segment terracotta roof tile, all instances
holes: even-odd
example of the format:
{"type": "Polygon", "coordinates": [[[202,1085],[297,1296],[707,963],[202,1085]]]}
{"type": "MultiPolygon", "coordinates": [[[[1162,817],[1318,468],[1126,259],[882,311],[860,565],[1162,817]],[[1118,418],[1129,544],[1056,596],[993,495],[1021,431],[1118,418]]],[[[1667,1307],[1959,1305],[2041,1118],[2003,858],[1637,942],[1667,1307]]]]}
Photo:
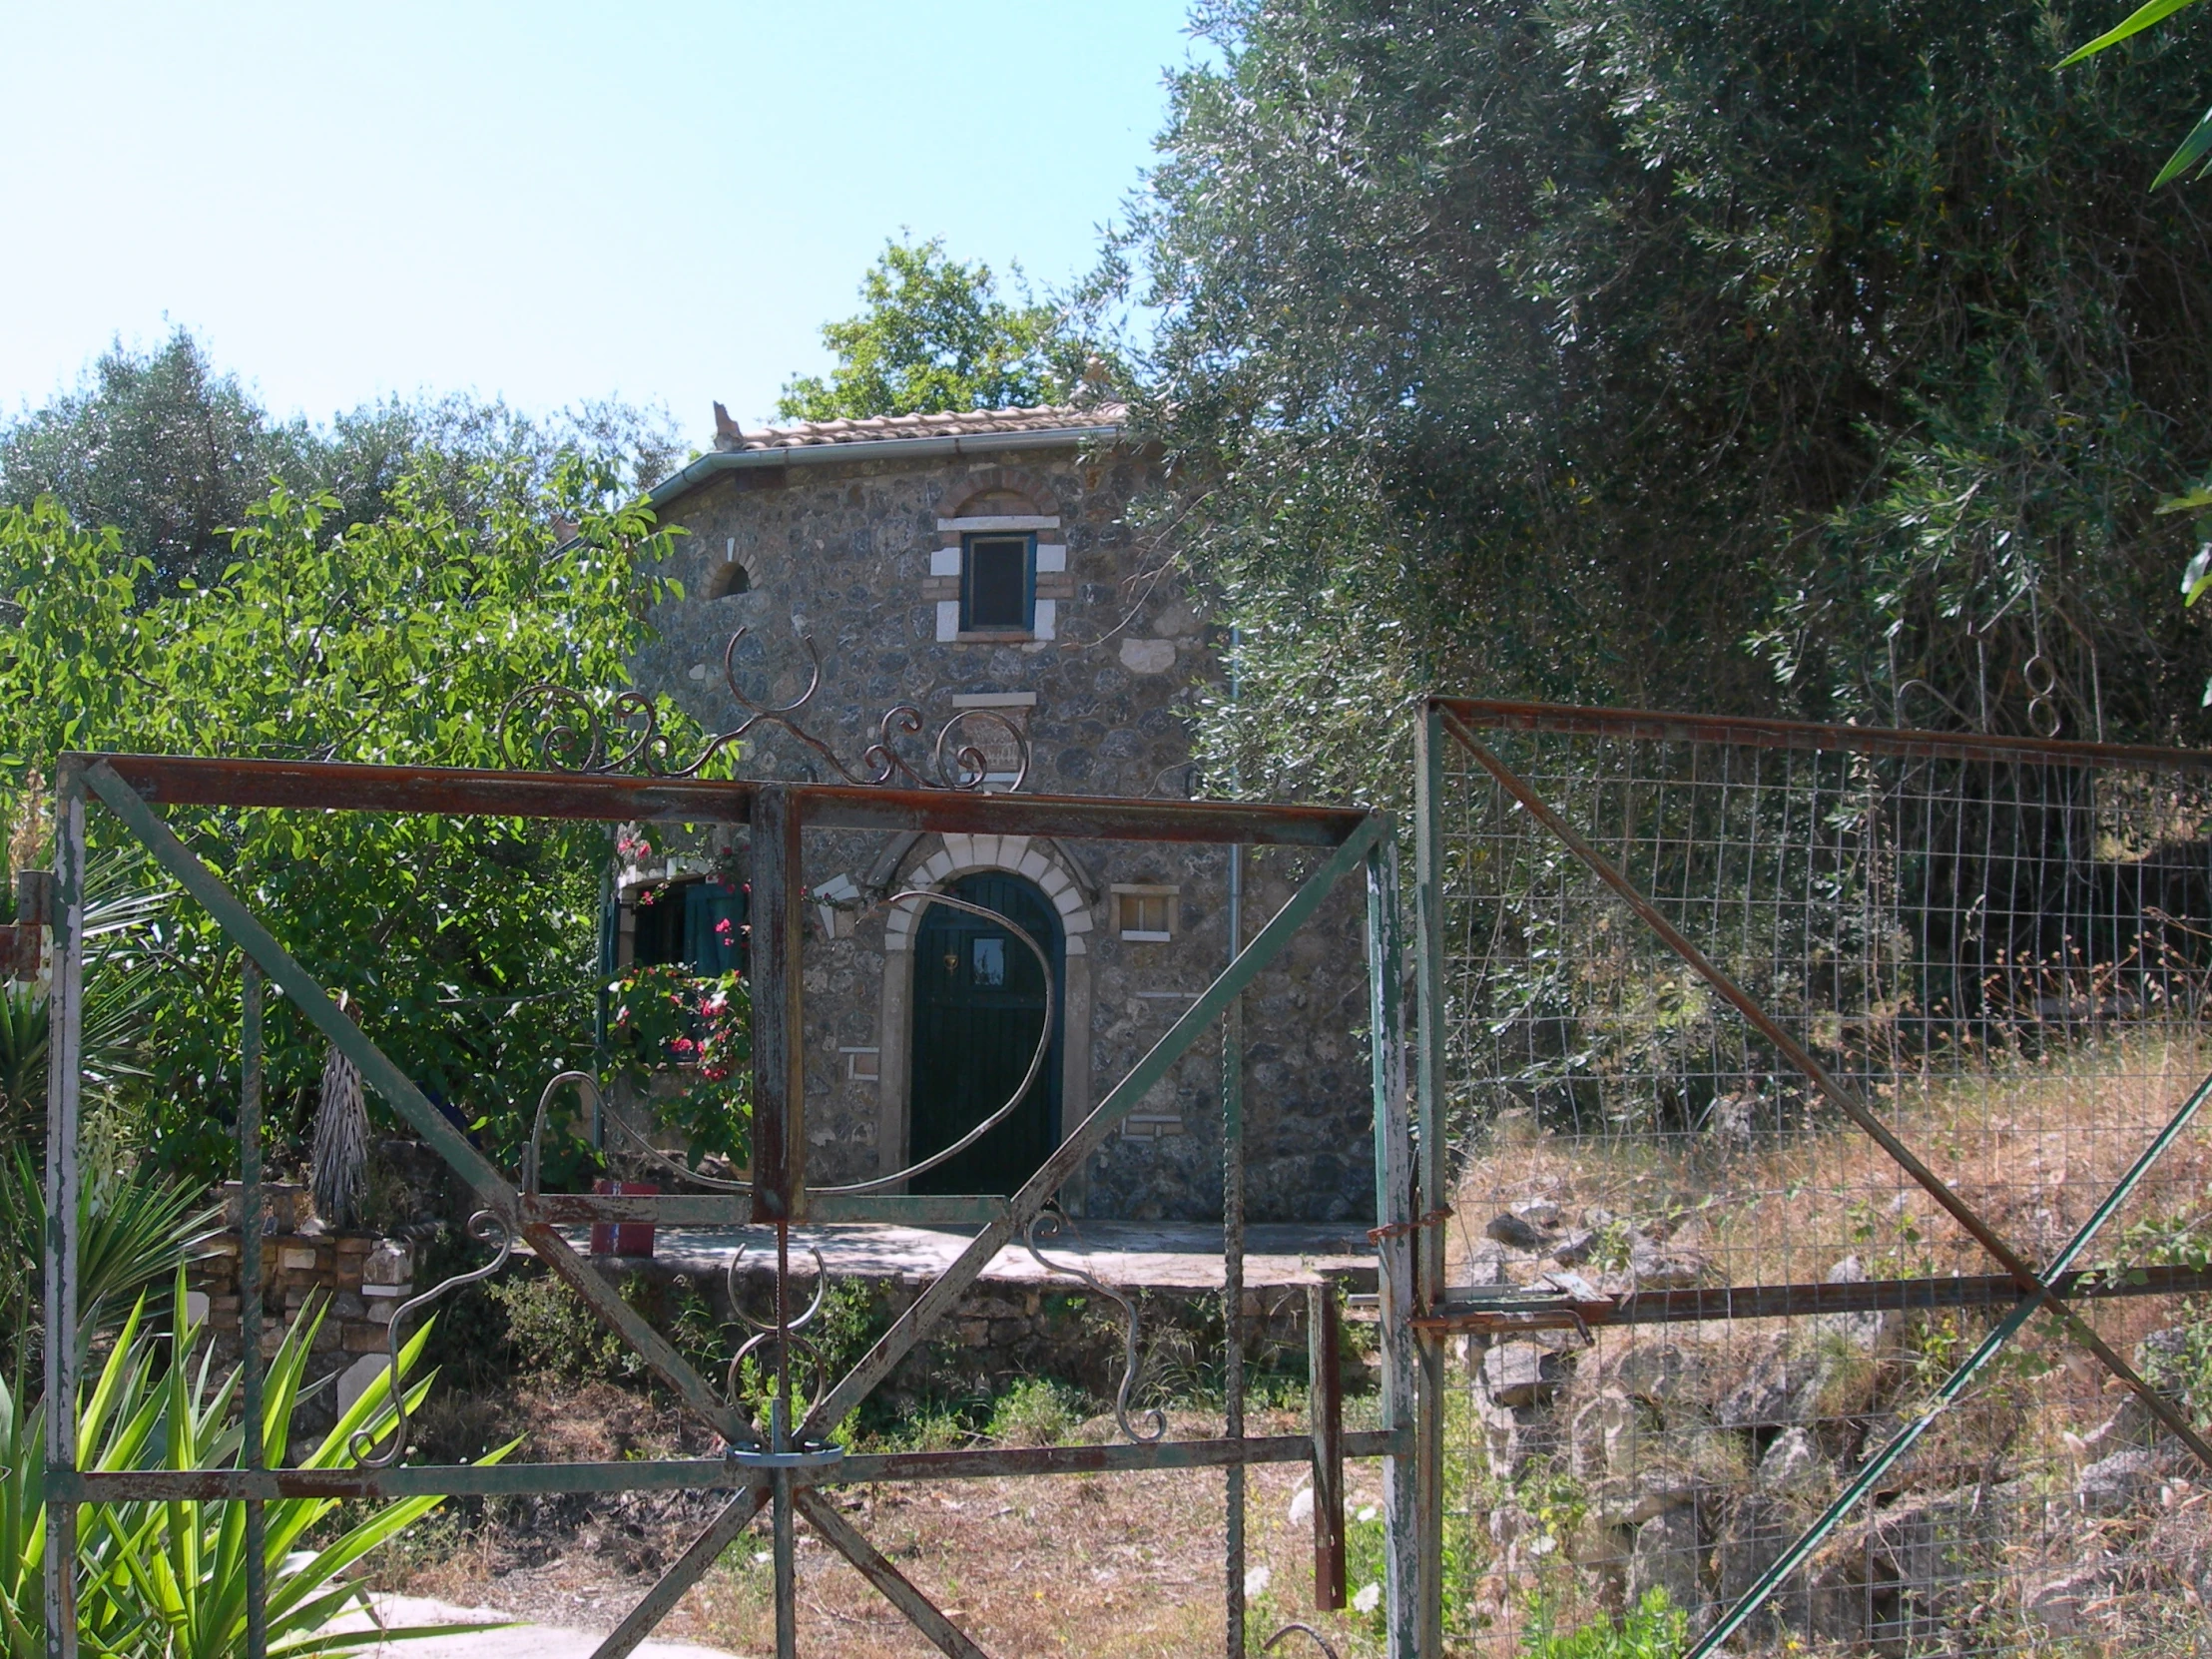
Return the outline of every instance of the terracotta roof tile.
{"type": "Polygon", "coordinates": [[[1126,419],[1126,406],[1115,401],[1088,405],[1055,405],[809,422],[749,432],[742,430],[719,401],[715,406],[717,451],[727,452],[801,448],[878,441],[1121,426],[1126,419]]]}

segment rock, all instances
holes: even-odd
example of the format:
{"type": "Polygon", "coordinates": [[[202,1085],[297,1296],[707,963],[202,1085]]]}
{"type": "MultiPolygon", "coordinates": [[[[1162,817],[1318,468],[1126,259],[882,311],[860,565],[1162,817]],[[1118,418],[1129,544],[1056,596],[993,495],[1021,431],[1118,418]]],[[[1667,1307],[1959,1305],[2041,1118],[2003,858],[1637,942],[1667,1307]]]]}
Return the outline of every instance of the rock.
{"type": "Polygon", "coordinates": [[[379,1239],[362,1261],[361,1280],[367,1285],[398,1286],[410,1283],[412,1267],[411,1249],[405,1242],[389,1239],[379,1239]]]}
{"type": "Polygon", "coordinates": [[[1538,1459],[1552,1457],[1559,1449],[1559,1425],[1555,1414],[1545,1405],[1506,1406],[1494,1403],[1478,1393],[1474,1404],[1482,1424],[1492,1477],[1507,1482],[1521,1478],[1538,1459]]]}
{"type": "Polygon", "coordinates": [[[1755,1484],[1763,1490],[1778,1492],[1803,1491],[1825,1485],[1828,1468],[1817,1444],[1805,1427],[1791,1427],[1778,1436],[1761,1459],[1754,1476],[1755,1484]]]}
{"type": "Polygon", "coordinates": [[[1599,1483],[1590,1493],[1590,1513],[1609,1526],[1635,1526],[1670,1510],[1694,1505],[1709,1487],[1694,1468],[1661,1466],[1645,1468],[1628,1477],[1615,1477],[1599,1483]]]}
{"type": "Polygon", "coordinates": [[[1540,1250],[1544,1243],[1543,1237],[1533,1225],[1509,1211],[1495,1214],[1485,1226],[1484,1232],[1489,1239],[1513,1249],[1531,1251],[1540,1250]]]}
{"type": "Polygon", "coordinates": [[[1549,1400],[1567,1370],[1564,1360],[1550,1350],[1532,1343],[1508,1342],[1493,1348],[1484,1356],[1481,1373],[1485,1391],[1492,1402],[1509,1407],[1529,1405],[1549,1400]]]}
{"type": "MultiPolygon", "coordinates": [[[[1795,1507],[1776,1495],[1755,1492],[1738,1499],[1716,1541],[1715,1558],[1718,1597],[1729,1604],[1741,1598],[1779,1558],[1803,1526],[1795,1507]]],[[[1792,1581],[1779,1588],[1745,1629],[1769,1637],[1782,1624],[1804,1625],[1809,1613],[1805,1591],[1792,1581]]]]}
{"type": "Polygon", "coordinates": [[[2131,1391],[2126,1394],[2113,1414],[2087,1434],[2069,1442],[2093,1461],[2111,1454],[2127,1446],[2150,1446],[2163,1428],[2138,1396],[2131,1391]]]}
{"type": "Polygon", "coordinates": [[[1636,1525],[1626,1573],[1625,1600],[1632,1606],[1653,1588],[1663,1590],[1673,1606],[1695,1613],[1705,1601],[1700,1576],[1701,1551],[1695,1506],[1684,1504],[1663,1509],[1636,1525]]]}
{"type": "Polygon", "coordinates": [[[1700,1351],[1685,1344],[1647,1340],[1633,1343],[1612,1367],[1608,1381],[1629,1395],[1649,1401],[1664,1411],[1668,1406],[1688,1403],[1702,1392],[1705,1382],[1705,1367],[1700,1351]]]}
{"type": "Polygon", "coordinates": [[[1576,1412],[1569,1431],[1570,1463],[1575,1476],[1586,1480],[1630,1474],[1638,1467],[1642,1434],[1638,1406],[1618,1389],[1607,1389],[1576,1412]]]}
{"type": "Polygon", "coordinates": [[[1583,1226],[1600,1232],[1616,1219],[1612,1212],[1600,1206],[1586,1206],[1581,1212],[1580,1219],[1583,1226]]]}
{"type": "Polygon", "coordinates": [[[1701,1281],[1706,1270],[1706,1260],[1695,1251],[1668,1247],[1640,1234],[1632,1234],[1630,1242],[1629,1274],[1639,1289],[1660,1290],[1693,1288],[1701,1281]]]}
{"type": "Polygon", "coordinates": [[[2087,1605],[2104,1597],[2111,1583],[2110,1568],[2099,1566],[2076,1572],[2029,1587],[2022,1593],[2021,1606],[2026,1618],[2042,1625],[2051,1635],[2068,1636],[2087,1633],[2087,1621],[2084,1615],[2087,1605]]]}
{"type": "Polygon", "coordinates": [[[2184,1327],[2169,1327],[2150,1333],[2137,1344],[2134,1355],[2136,1369],[2149,1380],[2159,1382],[2164,1380],[2162,1375],[2172,1371],[2177,1363],[2186,1359],[2189,1347],[2189,1330],[2184,1327]]]}
{"type": "Polygon", "coordinates": [[[1721,1399],[1715,1410],[1715,1420],[1727,1429],[1790,1425],[1795,1421],[1799,1398],[1817,1371],[1812,1359],[1791,1356],[1778,1349],[1770,1349],[1754,1366],[1741,1382],[1721,1399]]]}
{"type": "Polygon", "coordinates": [[[1560,1224],[1562,1217],[1559,1206],[1547,1197],[1515,1202],[1510,1208],[1513,1215],[1535,1228],[1547,1231],[1556,1229],[1560,1224]]]}
{"type": "MultiPolygon", "coordinates": [[[[1870,1311],[1821,1316],[1818,1323],[1820,1328],[1864,1352],[1873,1352],[1881,1348],[1903,1327],[1903,1314],[1893,1311],[1870,1311]]],[[[1852,1254],[1837,1263],[1826,1274],[1826,1282],[1833,1285],[1866,1283],[1869,1277],[1859,1257],[1852,1254]]]]}
{"type": "Polygon", "coordinates": [[[2101,1517],[2117,1516],[2139,1506],[2155,1503],[2161,1481],[2159,1459],[2153,1451],[2139,1447],[2126,1447],[2082,1468],[2075,1482],[2075,1498],[2084,1514],[2101,1517]]]}
{"type": "Polygon", "coordinates": [[[1551,1258],[1561,1266],[1570,1268],[1580,1266],[1587,1262],[1594,1251],[1599,1235],[1589,1229],[1577,1229],[1568,1233],[1553,1246],[1550,1252],[1551,1258]]]}
{"type": "Polygon", "coordinates": [[[1463,1283],[1472,1288],[1497,1286],[1509,1283],[1505,1265],[1505,1253],[1493,1243],[1486,1241],[1473,1248],[1462,1267],[1463,1283]]]}

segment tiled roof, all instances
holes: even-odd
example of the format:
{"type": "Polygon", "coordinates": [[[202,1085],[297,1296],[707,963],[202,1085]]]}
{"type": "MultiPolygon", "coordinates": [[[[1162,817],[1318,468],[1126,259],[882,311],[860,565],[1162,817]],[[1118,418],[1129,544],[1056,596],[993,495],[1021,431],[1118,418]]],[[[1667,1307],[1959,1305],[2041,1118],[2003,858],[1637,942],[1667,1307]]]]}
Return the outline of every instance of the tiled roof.
{"type": "Polygon", "coordinates": [[[807,448],[852,443],[1082,429],[1118,428],[1126,421],[1126,405],[1116,402],[1058,405],[833,420],[745,432],[729,415],[724,404],[715,403],[716,451],[731,452],[807,448]]]}

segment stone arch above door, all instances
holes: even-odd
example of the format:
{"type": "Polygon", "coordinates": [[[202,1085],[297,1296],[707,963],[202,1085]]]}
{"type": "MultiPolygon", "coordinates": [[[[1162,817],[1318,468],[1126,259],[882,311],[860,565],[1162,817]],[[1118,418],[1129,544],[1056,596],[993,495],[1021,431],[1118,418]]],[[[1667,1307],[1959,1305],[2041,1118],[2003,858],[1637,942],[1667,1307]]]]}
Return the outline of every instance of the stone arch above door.
{"type": "MultiPolygon", "coordinates": [[[[963,874],[982,869],[1000,869],[1018,873],[1035,882],[1053,903],[1067,935],[1066,950],[1070,957],[1088,954],[1084,938],[1094,927],[1093,899],[1087,890],[1089,885],[1049,844],[1021,836],[946,834],[938,848],[909,869],[898,885],[934,889],[963,874]]],[[[918,920],[911,906],[896,906],[889,914],[884,945],[887,951],[907,951],[918,920]]]]}
{"type": "MultiPolygon", "coordinates": [[[[1091,1045],[1092,996],[1087,941],[1097,923],[1095,883],[1049,840],[1022,836],[947,834],[888,884],[892,888],[941,888],[962,875],[983,869],[1017,872],[1036,884],[1056,909],[1064,935],[1064,996],[1060,1113],[1063,1127],[1071,1127],[1087,1116],[1092,1106],[1091,1045]]],[[[912,1034],[912,943],[919,919],[912,904],[893,907],[886,919],[879,1044],[880,1091],[877,1142],[880,1169],[885,1175],[909,1163],[910,1054],[912,1034]]],[[[1071,1204],[1080,1209],[1081,1174],[1063,1191],[1071,1204]]],[[[917,837],[907,856],[928,843],[917,837]]]]}

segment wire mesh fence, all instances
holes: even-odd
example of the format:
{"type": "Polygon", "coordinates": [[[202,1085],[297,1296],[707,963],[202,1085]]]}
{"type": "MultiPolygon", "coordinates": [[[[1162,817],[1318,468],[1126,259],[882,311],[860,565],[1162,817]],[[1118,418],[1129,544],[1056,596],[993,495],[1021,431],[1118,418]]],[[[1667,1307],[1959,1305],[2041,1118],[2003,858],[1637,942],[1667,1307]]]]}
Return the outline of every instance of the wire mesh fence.
{"type": "Polygon", "coordinates": [[[1642,1651],[1565,1645],[1594,1638],[1758,1652],[2203,1652],[2212,1573],[2211,1474],[2063,1317],[2035,1307],[1989,1240],[2043,1273],[2099,1340],[2185,1416],[2201,1419],[2212,1359],[2204,1221],[2212,1145],[2189,1113],[2212,1064],[2212,774],[2205,757],[1442,702],[1428,821],[1441,902],[1441,1080],[1458,1174],[1439,1327],[1450,1357],[1444,1592],[1447,1642],[1470,1653],[1642,1651]],[[1854,1119],[1853,1106],[1885,1125],[1925,1165],[1923,1180],[1854,1119]]]}

